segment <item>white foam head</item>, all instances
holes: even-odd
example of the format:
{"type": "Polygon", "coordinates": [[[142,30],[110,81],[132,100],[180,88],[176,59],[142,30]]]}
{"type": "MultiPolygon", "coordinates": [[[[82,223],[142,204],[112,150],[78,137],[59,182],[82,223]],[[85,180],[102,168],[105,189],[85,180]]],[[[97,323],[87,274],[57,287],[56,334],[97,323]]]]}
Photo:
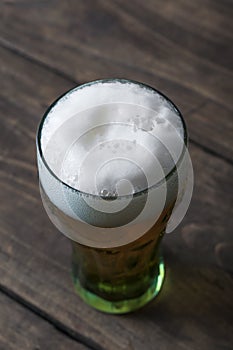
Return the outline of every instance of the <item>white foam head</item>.
{"type": "Polygon", "coordinates": [[[48,113],[44,121],[41,137],[41,146],[44,157],[49,167],[56,176],[72,187],[86,193],[106,195],[123,195],[136,192],[152,186],[169,173],[177,162],[183,150],[184,130],[181,118],[173,104],[156,91],[141,84],[122,80],[110,80],[91,83],[75,88],[59,100],[48,113]],[[162,165],[163,173],[155,170],[159,167],[156,162],[162,165]]]}

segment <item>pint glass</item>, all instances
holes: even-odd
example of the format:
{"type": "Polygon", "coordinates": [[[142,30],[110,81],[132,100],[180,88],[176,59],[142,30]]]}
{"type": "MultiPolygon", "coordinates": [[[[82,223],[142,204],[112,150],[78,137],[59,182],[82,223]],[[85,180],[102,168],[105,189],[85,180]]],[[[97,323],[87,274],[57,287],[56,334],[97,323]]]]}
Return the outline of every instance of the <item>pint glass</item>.
{"type": "Polygon", "coordinates": [[[186,157],[187,133],[184,121],[179,111],[169,99],[155,89],[138,82],[120,79],[106,79],[85,84],[71,90],[55,101],[45,114],[39,126],[37,136],[37,155],[41,196],[47,214],[56,227],[71,240],[72,248],[72,273],[75,289],[81,298],[91,306],[102,311],[112,313],[125,313],[138,309],[156,296],[161,289],[165,272],[164,263],[160,250],[160,244],[174,213],[174,209],[183,197],[186,190],[188,173],[186,157]]]}

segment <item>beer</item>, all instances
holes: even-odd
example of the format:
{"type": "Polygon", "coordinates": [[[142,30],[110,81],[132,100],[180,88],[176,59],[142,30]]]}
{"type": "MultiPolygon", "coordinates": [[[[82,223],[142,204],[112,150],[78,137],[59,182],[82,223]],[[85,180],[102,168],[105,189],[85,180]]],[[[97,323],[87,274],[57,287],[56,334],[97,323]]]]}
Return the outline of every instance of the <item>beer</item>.
{"type": "Polygon", "coordinates": [[[159,247],[178,196],[181,186],[184,190],[187,173],[183,162],[185,145],[187,137],[183,119],[173,104],[166,98],[155,90],[139,83],[123,80],[105,80],[91,83],[75,89],[63,96],[49,109],[41,123],[38,133],[38,163],[41,194],[44,206],[51,220],[59,230],[71,239],[73,249],[72,266],[74,284],[77,292],[87,303],[100,310],[115,313],[123,313],[139,308],[154,297],[160,290],[164,276],[164,266],[159,247]]]}
{"type": "MultiPolygon", "coordinates": [[[[170,206],[166,207],[153,227],[140,238],[123,246],[110,248],[95,248],[72,241],[73,256],[72,257],[72,271],[74,284],[78,293],[87,303],[104,311],[108,312],[121,313],[138,308],[153,297],[159,292],[164,276],[164,266],[159,247],[160,242],[164,234],[167,222],[171,214],[174,203],[171,203],[170,206]]],[[[42,186],[40,186],[41,194],[44,206],[51,220],[58,228],[62,232],[69,230],[74,233],[78,231],[78,224],[76,220],[66,215],[50,201],[42,186]]]]}

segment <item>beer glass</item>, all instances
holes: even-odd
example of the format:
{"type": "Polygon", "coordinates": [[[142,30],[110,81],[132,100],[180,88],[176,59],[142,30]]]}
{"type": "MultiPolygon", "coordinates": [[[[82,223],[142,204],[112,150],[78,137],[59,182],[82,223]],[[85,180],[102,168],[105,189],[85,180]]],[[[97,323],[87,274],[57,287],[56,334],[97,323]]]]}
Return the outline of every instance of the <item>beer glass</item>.
{"type": "Polygon", "coordinates": [[[160,244],[165,232],[174,230],[183,217],[191,197],[191,186],[188,182],[191,167],[187,149],[187,133],[184,121],[179,111],[169,99],[153,88],[138,82],[121,79],[107,79],[96,81],[79,86],[69,91],[59,98],[46,112],[39,126],[37,136],[37,156],[41,197],[47,214],[56,227],[71,240],[72,248],[72,275],[75,288],[78,294],[86,303],[99,310],[110,313],[125,313],[138,309],[154,298],[160,290],[164,280],[165,268],[160,249],[160,244]],[[178,218],[174,219],[176,211],[178,218]]]}

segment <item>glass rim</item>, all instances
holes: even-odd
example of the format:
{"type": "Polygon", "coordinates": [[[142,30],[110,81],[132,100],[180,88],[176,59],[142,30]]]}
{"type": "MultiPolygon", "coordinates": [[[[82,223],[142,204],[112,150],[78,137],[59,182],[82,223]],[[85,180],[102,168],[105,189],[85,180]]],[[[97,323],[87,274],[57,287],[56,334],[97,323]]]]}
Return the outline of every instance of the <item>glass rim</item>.
{"type": "Polygon", "coordinates": [[[51,175],[62,185],[79,194],[83,196],[90,197],[107,200],[116,200],[120,199],[125,198],[125,199],[135,197],[148,192],[150,190],[159,186],[166,181],[174,174],[182,159],[186,150],[188,141],[188,134],[186,125],[182,114],[178,108],[171,99],[157,89],[147,84],[130,79],[118,78],[109,78],[105,79],[101,79],[95,80],[79,85],[68,90],[64,93],[59,96],[46,110],[42,118],[39,123],[36,134],[36,147],[38,151],[44,165],[51,175]],[[41,136],[44,123],[47,117],[54,106],[64,97],[73,91],[80,90],[85,87],[100,83],[109,83],[111,82],[118,82],[122,84],[131,83],[147,89],[152,91],[158,94],[164,98],[173,108],[176,112],[182,123],[183,131],[184,133],[183,138],[183,142],[184,142],[182,151],[177,161],[167,175],[157,182],[149,187],[131,194],[124,195],[120,195],[116,197],[112,196],[107,197],[82,191],[69,185],[69,184],[59,178],[52,170],[44,157],[41,145],[41,136]]]}

